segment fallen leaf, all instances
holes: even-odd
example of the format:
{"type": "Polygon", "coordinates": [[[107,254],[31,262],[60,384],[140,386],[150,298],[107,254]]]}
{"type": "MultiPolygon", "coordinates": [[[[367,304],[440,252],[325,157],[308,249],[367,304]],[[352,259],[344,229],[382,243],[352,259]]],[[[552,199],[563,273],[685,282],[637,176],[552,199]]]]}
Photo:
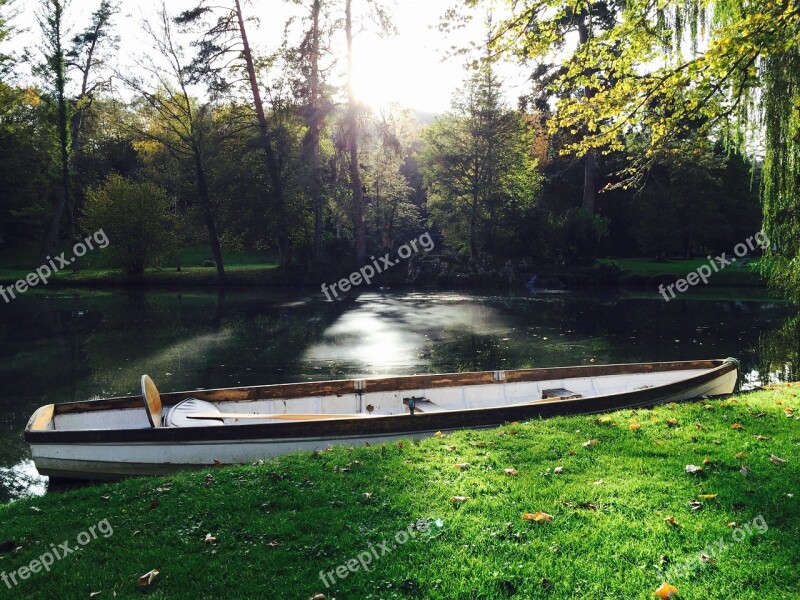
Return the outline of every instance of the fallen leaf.
{"type": "Polygon", "coordinates": [[[217,542],[217,538],[213,536],[209,533],[207,533],[204,540],[204,543],[209,544],[214,544],[217,542]]]}
{"type": "Polygon", "coordinates": [[[705,457],[703,461],[703,465],[709,465],[711,462],[709,457],[705,457]]]}
{"type": "Polygon", "coordinates": [[[678,423],[677,419],[673,418],[671,418],[666,421],[666,422],[668,426],[672,427],[677,426],[678,423]]]}
{"type": "Polygon", "coordinates": [[[744,476],[747,476],[751,471],[751,470],[747,465],[743,465],[740,469],[740,473],[744,476]]]}
{"type": "Polygon", "coordinates": [[[569,456],[570,455],[574,455],[576,454],[575,450],[572,450],[572,449],[568,451],[569,456]]]}
{"type": "Polygon", "coordinates": [[[582,446],[588,448],[592,447],[598,444],[600,442],[597,440],[590,440],[583,443],[582,446]]]}
{"type": "Polygon", "coordinates": [[[707,564],[714,564],[715,562],[710,556],[704,553],[701,553],[699,557],[700,561],[707,564]]]}
{"type": "Polygon", "coordinates": [[[452,496],[451,499],[450,499],[452,503],[457,504],[463,503],[471,499],[467,496],[463,496],[455,495],[457,496],[452,496]]]}
{"type": "Polygon", "coordinates": [[[738,523],[734,521],[732,522],[727,523],[727,527],[732,528],[738,528],[738,523]]]}
{"type": "Polygon", "coordinates": [[[524,513],[521,517],[525,520],[529,520],[537,522],[550,522],[553,520],[553,516],[547,513],[541,512],[537,512],[535,513],[524,513]]]}
{"type": "Polygon", "coordinates": [[[456,450],[456,446],[454,445],[448,445],[444,447],[446,451],[451,452],[452,452],[456,450]]]}
{"type": "Polygon", "coordinates": [[[458,463],[454,465],[454,468],[461,470],[465,470],[469,468],[470,464],[466,462],[462,463],[458,463]]]}
{"type": "Polygon", "coordinates": [[[693,511],[698,511],[702,509],[702,503],[698,501],[690,501],[688,504],[693,511]]]}
{"type": "Polygon", "coordinates": [[[717,498],[718,494],[700,494],[698,497],[701,499],[713,499],[717,498]]]}
{"type": "Polygon", "coordinates": [[[666,523],[670,525],[671,526],[678,528],[680,526],[675,519],[675,517],[671,515],[670,515],[664,519],[666,523]]]}
{"type": "Polygon", "coordinates": [[[787,461],[774,455],[770,455],[770,461],[777,465],[781,465],[785,463],[787,461]]]}
{"type": "Polygon", "coordinates": [[[702,407],[707,410],[711,410],[715,407],[711,406],[713,405],[707,404],[702,407]]]}
{"type": "Polygon", "coordinates": [[[593,482],[594,485],[602,485],[604,482],[604,480],[602,479],[600,479],[593,482]]]}
{"type": "Polygon", "coordinates": [[[657,416],[656,415],[652,415],[654,416],[651,416],[651,422],[653,423],[657,423],[659,420],[657,416]]]}
{"type": "Polygon", "coordinates": [[[762,435],[756,435],[755,438],[756,440],[761,441],[766,441],[770,440],[770,438],[762,435]]]}
{"type": "Polygon", "coordinates": [[[316,594],[315,594],[308,599],[309,600],[326,600],[326,598],[325,594],[320,593],[316,594]]]}
{"type": "Polygon", "coordinates": [[[434,435],[435,438],[440,438],[444,437],[444,435],[441,431],[437,431],[434,435]]]}
{"type": "MultiPolygon", "coordinates": [[[[110,500],[110,496],[101,496],[100,499],[104,501],[108,501],[110,500]]],[[[96,593],[99,594],[99,592],[96,593]]]]}
{"type": "Polygon", "coordinates": [[[486,447],[486,443],[484,442],[470,442],[470,446],[472,446],[478,448],[482,448],[486,447]]]}
{"type": "Polygon", "coordinates": [[[740,452],[734,455],[735,460],[736,459],[741,459],[746,457],[747,456],[747,452],[740,452]]]}
{"type": "Polygon", "coordinates": [[[689,473],[694,474],[702,473],[704,470],[704,468],[700,466],[690,464],[685,466],[685,472],[689,473]]]}
{"type": "Polygon", "coordinates": [[[221,468],[223,465],[223,463],[217,459],[214,459],[214,467],[217,468],[221,468]]]}
{"type": "Polygon", "coordinates": [[[632,420],[629,424],[629,428],[633,431],[640,429],[641,425],[638,420],[632,420]]]}
{"type": "Polygon", "coordinates": [[[513,468],[506,468],[504,471],[505,474],[509,476],[515,477],[519,474],[517,470],[513,468]]]}
{"type": "Polygon", "coordinates": [[[555,467],[553,471],[554,474],[563,474],[564,470],[565,469],[561,466],[557,467],[555,467]]]}
{"type": "Polygon", "coordinates": [[[271,548],[275,548],[279,546],[281,544],[276,540],[271,540],[271,541],[267,543],[267,546],[271,548]]]}
{"type": "Polygon", "coordinates": [[[159,506],[160,506],[160,502],[157,500],[153,500],[150,505],[148,509],[150,512],[159,506]]]}
{"type": "Polygon", "coordinates": [[[668,600],[678,595],[678,591],[676,587],[671,585],[667,583],[662,583],[662,585],[653,593],[662,600],[668,600]]]}
{"type": "Polygon", "coordinates": [[[92,592],[88,595],[90,599],[95,598],[101,595],[101,592],[92,592]]]}
{"type": "Polygon", "coordinates": [[[362,494],[365,498],[366,499],[371,499],[373,495],[373,493],[371,492],[366,492],[362,494]]]}
{"type": "Polygon", "coordinates": [[[154,569],[138,578],[137,582],[137,586],[144,587],[148,587],[155,579],[159,574],[159,569],[154,569]]]}
{"type": "Polygon", "coordinates": [[[735,423],[731,425],[731,429],[738,430],[744,429],[744,426],[741,424],[739,423],[735,423]]]}

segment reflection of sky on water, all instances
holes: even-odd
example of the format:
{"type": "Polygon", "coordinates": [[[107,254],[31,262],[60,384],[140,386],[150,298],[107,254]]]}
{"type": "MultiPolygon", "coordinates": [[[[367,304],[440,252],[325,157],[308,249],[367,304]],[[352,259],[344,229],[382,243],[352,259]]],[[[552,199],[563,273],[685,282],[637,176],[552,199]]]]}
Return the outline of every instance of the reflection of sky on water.
{"type": "Polygon", "coordinates": [[[442,295],[414,294],[387,296],[370,293],[360,296],[354,308],[342,315],[326,329],[320,341],[308,347],[303,356],[303,361],[328,363],[335,362],[349,364],[367,374],[413,371],[430,363],[425,357],[430,345],[439,339],[444,331],[451,330],[467,331],[479,335],[502,334],[513,328],[507,318],[500,314],[496,308],[475,302],[476,298],[456,295],[442,295]]]}
{"type": "Polygon", "coordinates": [[[26,496],[37,496],[42,495],[46,492],[48,479],[39,475],[32,460],[24,460],[19,463],[11,467],[0,467],[0,491],[5,493],[0,495],[0,501],[14,499],[26,496]]]}

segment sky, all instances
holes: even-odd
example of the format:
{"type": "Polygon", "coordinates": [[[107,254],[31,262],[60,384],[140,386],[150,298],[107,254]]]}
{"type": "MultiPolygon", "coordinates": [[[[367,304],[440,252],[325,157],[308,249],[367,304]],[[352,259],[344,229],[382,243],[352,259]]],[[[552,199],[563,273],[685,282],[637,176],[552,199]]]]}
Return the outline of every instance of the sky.
{"type": "MultiPolygon", "coordinates": [[[[381,37],[369,25],[357,35],[354,44],[356,93],[361,101],[376,109],[396,103],[405,108],[434,113],[443,113],[449,108],[452,96],[465,77],[464,57],[446,58],[446,51],[453,46],[462,47],[485,37],[482,15],[478,14],[473,22],[464,29],[446,37],[435,27],[453,0],[383,0],[389,7],[398,32],[395,36],[381,37]]],[[[273,51],[281,44],[286,19],[302,10],[283,0],[245,0],[243,10],[247,16],[258,17],[259,25],[251,24],[249,34],[253,46],[260,52],[273,51]]],[[[128,68],[133,68],[133,58],[147,49],[147,40],[141,29],[142,20],[153,14],[159,4],[154,0],[137,1],[121,0],[121,12],[116,18],[116,31],[120,38],[120,48],[117,60],[128,68]]],[[[14,47],[19,52],[23,46],[36,58],[38,42],[36,16],[39,4],[38,0],[17,0],[16,5],[19,14],[14,24],[25,32],[15,38],[14,47]]],[[[88,25],[90,13],[99,5],[99,0],[70,0],[68,24],[74,33],[88,25]]],[[[506,93],[509,104],[513,106],[517,97],[526,91],[524,72],[511,65],[500,66],[500,72],[506,83],[506,93]]],[[[197,0],[170,0],[167,4],[173,14],[197,4],[197,0]]],[[[343,54],[346,48],[344,35],[341,31],[335,40],[338,50],[343,54]]],[[[365,4],[365,0],[354,0],[354,11],[365,4]]],[[[342,68],[347,61],[341,60],[342,68]]]]}

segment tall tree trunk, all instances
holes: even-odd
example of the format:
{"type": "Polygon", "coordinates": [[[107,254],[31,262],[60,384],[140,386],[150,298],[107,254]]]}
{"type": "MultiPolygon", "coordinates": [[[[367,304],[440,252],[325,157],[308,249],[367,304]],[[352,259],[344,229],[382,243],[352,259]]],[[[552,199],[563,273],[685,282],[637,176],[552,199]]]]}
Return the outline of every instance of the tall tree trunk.
{"type": "MultiPolygon", "coordinates": [[[[596,204],[596,193],[597,165],[596,154],[594,150],[590,149],[586,154],[585,158],[584,177],[584,184],[582,204],[582,209],[590,215],[594,215],[596,204]]],[[[579,42],[581,46],[589,42],[590,36],[590,30],[587,22],[588,16],[586,12],[582,12],[579,16],[578,28],[579,34],[579,42]]],[[[597,94],[594,88],[587,86],[584,90],[585,96],[590,100],[597,94]]]]}
{"type": "Polygon", "coordinates": [[[69,109],[66,94],[66,69],[64,53],[61,43],[61,26],[63,18],[63,7],[58,1],[54,6],[53,24],[55,28],[52,32],[54,55],[49,58],[50,66],[53,72],[57,104],[57,126],[59,146],[60,168],[60,186],[59,197],[54,210],[49,230],[40,257],[40,264],[46,262],[46,257],[52,253],[58,240],[63,215],[66,209],[68,221],[68,232],[71,241],[74,237],[75,228],[71,192],[71,152],[69,122],[69,109]]]}
{"type": "Polygon", "coordinates": [[[198,192],[201,202],[212,251],[216,265],[218,280],[222,286],[225,282],[225,276],[223,259],[219,239],[212,208],[209,189],[205,167],[200,149],[195,145],[193,149],[198,185],[198,192]]]}
{"type": "Polygon", "coordinates": [[[282,270],[286,269],[291,261],[290,248],[290,242],[284,192],[278,164],[272,143],[262,101],[250,45],[248,39],[240,1],[235,0],[235,5],[246,67],[256,113],[259,125],[260,139],[265,155],[267,174],[270,180],[278,211],[278,244],[280,256],[280,266],[282,270]]]}
{"type": "Polygon", "coordinates": [[[320,258],[322,250],[323,208],[320,136],[321,135],[322,119],[319,61],[320,45],[320,22],[321,0],[314,0],[312,10],[311,57],[310,94],[309,144],[311,149],[310,162],[310,188],[314,214],[313,257],[316,261],[320,258]]]}
{"type": "Polygon", "coordinates": [[[352,220],[354,229],[355,245],[355,259],[357,264],[362,264],[366,258],[366,228],[364,218],[364,199],[358,155],[358,137],[356,113],[357,109],[357,101],[355,96],[354,79],[353,29],[352,18],[352,0],[346,0],[346,22],[345,26],[348,52],[348,106],[346,122],[346,129],[347,143],[350,160],[350,175],[352,191],[352,220]]]}

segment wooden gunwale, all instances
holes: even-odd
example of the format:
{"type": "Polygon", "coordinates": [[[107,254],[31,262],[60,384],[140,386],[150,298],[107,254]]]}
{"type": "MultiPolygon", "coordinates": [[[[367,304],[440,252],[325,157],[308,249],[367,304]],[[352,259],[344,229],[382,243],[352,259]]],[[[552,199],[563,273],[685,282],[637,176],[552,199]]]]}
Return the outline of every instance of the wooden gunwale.
{"type": "MultiPolygon", "coordinates": [[[[705,372],[681,381],[639,390],[586,398],[542,401],[529,404],[425,413],[395,415],[343,420],[253,424],[241,424],[225,427],[208,427],[41,431],[26,429],[25,438],[28,443],[51,444],[107,443],[168,443],[268,439],[298,439],[316,437],[351,437],[405,433],[416,433],[472,427],[489,427],[508,422],[562,415],[600,412],[630,407],[648,406],[681,392],[714,380],[737,368],[735,363],[716,360],[556,368],[506,372],[506,382],[549,380],[631,373],[644,373],[694,369],[710,369],[705,372]]],[[[206,400],[230,400],[221,393],[247,391],[248,397],[239,399],[263,399],[264,395],[250,396],[265,390],[284,390],[278,398],[287,398],[286,391],[311,395],[308,390],[313,389],[318,396],[321,390],[340,390],[348,394],[354,393],[353,380],[337,382],[323,382],[308,384],[293,384],[166,394],[161,395],[165,404],[173,404],[187,397],[195,397],[206,400]]],[[[494,383],[494,372],[444,375],[428,375],[367,380],[366,391],[413,389],[494,383]]],[[[56,415],[97,410],[143,407],[141,397],[124,398],[56,405],[56,415]]]]}

